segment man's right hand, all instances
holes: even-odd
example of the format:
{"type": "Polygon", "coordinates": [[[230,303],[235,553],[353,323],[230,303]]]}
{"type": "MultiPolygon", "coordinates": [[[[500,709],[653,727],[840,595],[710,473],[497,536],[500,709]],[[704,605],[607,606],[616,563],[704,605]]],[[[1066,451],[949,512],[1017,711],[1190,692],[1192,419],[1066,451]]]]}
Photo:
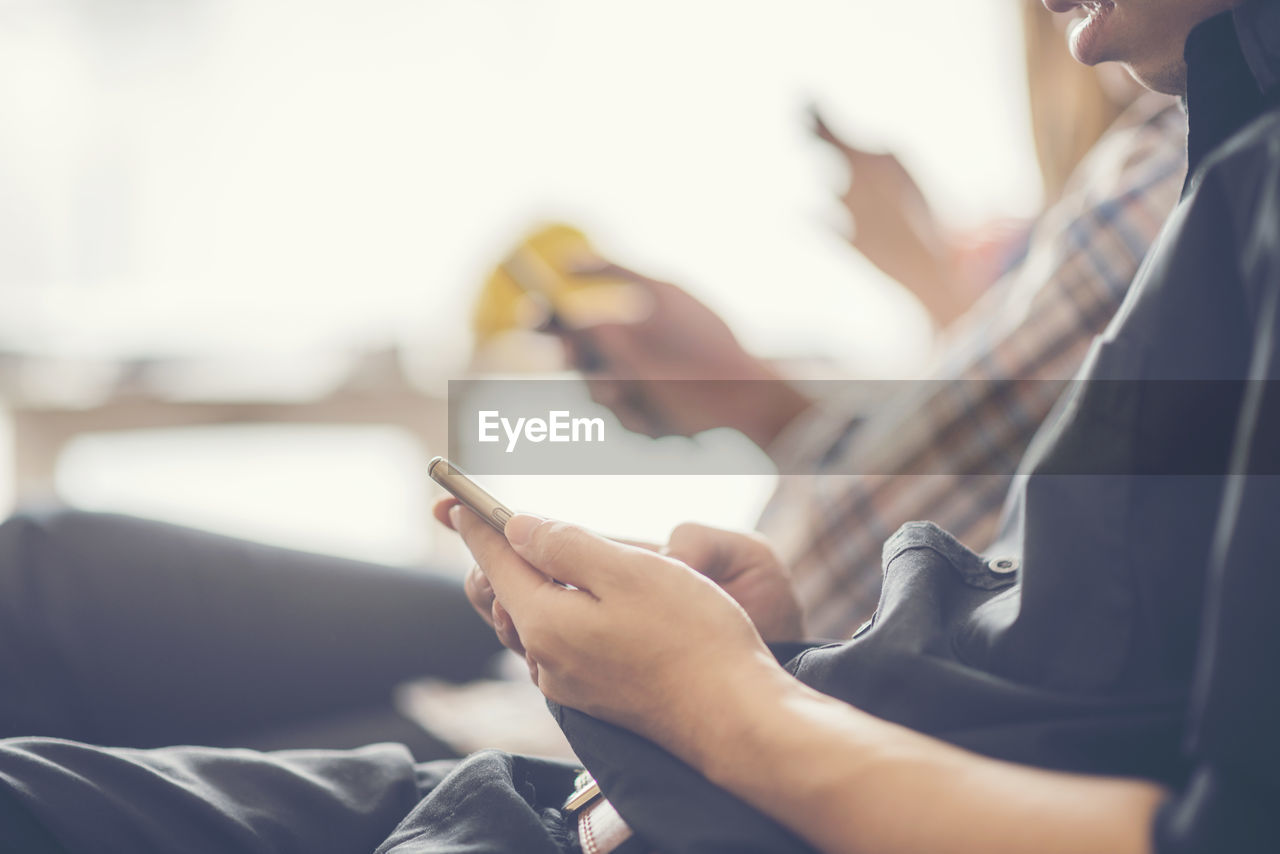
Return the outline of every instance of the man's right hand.
{"type": "Polygon", "coordinates": [[[650,307],[648,315],[633,322],[596,324],[560,331],[571,361],[580,367],[590,366],[586,378],[593,399],[612,410],[626,428],[649,436],[688,435],[719,427],[737,428],[763,448],[810,403],[770,366],[745,350],[724,321],[711,309],[678,286],[646,277],[611,263],[600,268],[580,271],[584,276],[614,278],[644,290],[650,307]]]}
{"type": "MultiPolygon", "coordinates": [[[[612,541],[674,559],[714,582],[741,606],[766,642],[803,640],[805,636],[802,611],[794,592],[790,572],[764,537],[756,533],[733,531],[687,522],[675,527],[665,545],[619,540],[612,541]]],[[[494,628],[501,642],[514,652],[524,655],[525,649],[509,615],[497,600],[492,585],[479,566],[475,565],[467,574],[464,585],[467,597],[480,616],[494,628]]],[[[459,502],[453,498],[443,498],[433,508],[434,517],[447,528],[454,528],[450,512],[459,502]]]]}

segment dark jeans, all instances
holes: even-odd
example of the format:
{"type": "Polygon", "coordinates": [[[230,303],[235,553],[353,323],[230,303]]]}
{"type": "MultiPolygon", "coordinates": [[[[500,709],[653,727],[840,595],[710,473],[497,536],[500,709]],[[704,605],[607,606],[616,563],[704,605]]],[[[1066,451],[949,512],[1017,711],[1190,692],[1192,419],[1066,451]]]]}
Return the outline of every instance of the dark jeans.
{"type": "MultiPolygon", "coordinates": [[[[167,525],[116,516],[63,512],[16,517],[0,526],[0,850],[37,854],[90,854],[96,852],[215,854],[498,852],[553,854],[579,852],[573,821],[558,808],[573,786],[574,765],[487,751],[460,761],[417,763],[403,744],[380,744],[352,750],[245,750],[240,747],[340,748],[375,741],[412,742],[409,722],[396,718],[387,700],[392,685],[421,673],[461,680],[482,672],[498,644],[467,604],[457,582],[426,574],[280,550],[167,525]]],[[[781,829],[640,737],[570,710],[555,710],[569,738],[635,818],[653,832],[657,847],[674,852],[770,852],[807,850],[781,829]]]]}
{"type": "Polygon", "coordinates": [[[572,821],[557,808],[571,789],[575,769],[567,764],[486,751],[459,762],[443,761],[415,765],[402,745],[382,744],[353,750],[259,752],[225,748],[173,747],[144,750],[99,747],[50,739],[0,739],[0,851],[27,854],[175,854],[426,854],[430,852],[537,854],[580,854],[572,821]]]}
{"type": "Polygon", "coordinates": [[[49,736],[102,745],[141,747],[181,744],[275,748],[342,748],[378,741],[406,742],[420,760],[451,755],[449,750],[391,708],[391,690],[398,683],[421,674],[462,681],[482,675],[499,646],[491,630],[473,613],[457,580],[430,572],[386,567],[260,545],[175,526],[121,516],[61,511],[18,515],[0,525],[0,737],[49,736]]]}
{"type": "Polygon", "coordinates": [[[482,674],[499,645],[465,600],[459,582],[442,576],[290,551],[138,519],[77,512],[17,515],[0,525],[0,850],[33,854],[110,851],[151,852],[414,852],[472,843],[485,849],[552,853],[577,850],[570,825],[555,807],[572,788],[573,766],[488,752],[463,761],[417,764],[404,742],[424,754],[444,748],[392,710],[392,686],[421,674],[462,681],[482,674]],[[403,742],[348,750],[244,750],[237,747],[343,748],[375,741],[403,742]]]}

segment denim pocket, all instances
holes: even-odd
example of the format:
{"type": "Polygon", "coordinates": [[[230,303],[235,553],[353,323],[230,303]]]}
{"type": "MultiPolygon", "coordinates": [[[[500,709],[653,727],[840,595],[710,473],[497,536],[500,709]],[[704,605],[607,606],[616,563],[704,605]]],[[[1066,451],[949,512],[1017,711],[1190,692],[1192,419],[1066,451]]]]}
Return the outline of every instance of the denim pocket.
{"type": "Polygon", "coordinates": [[[948,532],[930,521],[904,523],[883,546],[883,580],[879,605],[873,618],[853,635],[854,643],[951,658],[956,657],[952,639],[974,609],[995,595],[1016,585],[1019,564],[1015,557],[1003,557],[989,560],[968,548],[948,532]]]}
{"type": "Polygon", "coordinates": [[[965,546],[952,535],[931,521],[905,523],[884,545],[882,563],[885,573],[889,573],[895,560],[905,552],[916,549],[927,549],[944,558],[967,586],[983,590],[995,590],[1007,587],[1015,582],[1020,564],[1016,558],[1006,557],[986,559],[965,546]]]}

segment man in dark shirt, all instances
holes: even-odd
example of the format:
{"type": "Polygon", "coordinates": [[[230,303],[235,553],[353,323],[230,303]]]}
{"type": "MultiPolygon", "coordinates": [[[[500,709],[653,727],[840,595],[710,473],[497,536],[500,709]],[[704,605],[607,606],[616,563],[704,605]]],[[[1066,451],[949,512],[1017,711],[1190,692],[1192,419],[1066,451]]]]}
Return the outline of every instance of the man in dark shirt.
{"type": "MultiPolygon", "coordinates": [[[[523,652],[563,728],[619,813],[652,847],[662,851],[991,852],[1244,852],[1280,850],[1280,732],[1279,625],[1270,612],[1280,597],[1280,390],[1280,34],[1280,4],[1273,0],[1048,0],[1055,10],[1082,7],[1072,50],[1084,61],[1122,60],[1150,87],[1186,94],[1191,167],[1182,203],[1051,424],[1029,450],[998,545],[981,557],[929,523],[908,524],[885,545],[885,589],[875,621],[849,642],[769,653],[761,642],[793,640],[796,625],[779,581],[785,574],[754,539],[692,529],[663,556],[594,537],[581,529],[520,514],[501,537],[461,509],[440,508],[478,557],[470,591],[508,645],[523,652]]],[[[572,822],[557,806],[571,784],[571,767],[484,753],[455,766],[418,766],[392,746],[349,753],[265,754],[192,748],[129,752],[43,739],[0,741],[0,842],[20,839],[32,850],[572,851],[572,822]]]]}

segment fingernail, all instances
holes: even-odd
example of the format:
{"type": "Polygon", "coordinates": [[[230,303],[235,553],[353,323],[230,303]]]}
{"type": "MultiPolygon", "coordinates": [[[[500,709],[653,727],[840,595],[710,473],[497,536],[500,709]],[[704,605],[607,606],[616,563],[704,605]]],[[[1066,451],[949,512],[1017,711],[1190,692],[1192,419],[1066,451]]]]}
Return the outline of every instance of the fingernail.
{"type": "Polygon", "coordinates": [[[461,517],[462,509],[461,505],[453,505],[448,512],[448,516],[451,524],[456,531],[459,526],[461,517]]]}
{"type": "Polygon", "coordinates": [[[510,543],[517,546],[525,545],[529,542],[536,527],[543,522],[543,518],[530,514],[521,513],[514,516],[507,522],[504,531],[507,538],[510,543]]]}

